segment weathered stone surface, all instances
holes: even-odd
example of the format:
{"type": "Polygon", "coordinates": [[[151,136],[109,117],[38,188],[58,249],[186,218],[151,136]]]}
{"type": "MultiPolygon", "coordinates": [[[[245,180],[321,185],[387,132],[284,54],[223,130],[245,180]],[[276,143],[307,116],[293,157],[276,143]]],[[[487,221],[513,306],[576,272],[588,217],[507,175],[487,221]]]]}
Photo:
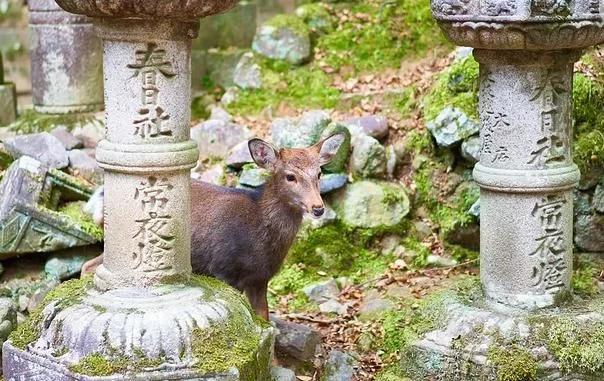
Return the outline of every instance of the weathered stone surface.
{"type": "Polygon", "coordinates": [[[334,350],[329,353],[325,366],[325,374],[324,381],[353,381],[355,374],[354,366],[357,364],[357,360],[349,354],[336,350],[334,350]]]}
{"type": "Polygon", "coordinates": [[[69,165],[74,172],[74,174],[82,177],[94,183],[98,184],[102,183],[103,171],[99,166],[97,162],[86,150],[75,149],[68,152],[69,161],[69,165]]]}
{"type": "Polygon", "coordinates": [[[391,227],[400,224],[408,213],[410,208],[408,196],[403,188],[397,185],[367,181],[361,181],[348,185],[345,189],[338,192],[334,197],[333,204],[335,210],[344,223],[350,226],[367,228],[386,227],[391,227]]]}
{"type": "Polygon", "coordinates": [[[80,273],[83,264],[87,261],[101,254],[102,252],[98,246],[86,246],[79,248],[72,248],[54,253],[49,256],[44,266],[44,271],[48,277],[62,280],[70,278],[80,273]]]}
{"type": "Polygon", "coordinates": [[[362,320],[369,320],[373,318],[377,317],[387,311],[393,310],[395,307],[394,303],[391,300],[379,297],[374,297],[372,298],[366,297],[360,307],[359,312],[359,318],[362,320]]]}
{"type": "Polygon", "coordinates": [[[597,185],[595,189],[593,194],[592,205],[594,210],[600,213],[604,213],[604,183],[603,185],[602,183],[597,185]]]}
{"type": "Polygon", "coordinates": [[[598,214],[594,214],[590,215],[577,215],[574,227],[575,232],[574,243],[582,250],[592,252],[604,252],[604,215],[598,214]]]}
{"type": "Polygon", "coordinates": [[[399,160],[397,153],[397,151],[393,145],[389,145],[385,147],[386,163],[386,172],[388,179],[393,179],[396,171],[399,160]]]}
{"type": "Polygon", "coordinates": [[[35,109],[40,112],[51,113],[65,113],[98,110],[103,107],[102,41],[94,34],[91,21],[85,17],[71,15],[63,11],[53,0],[37,0],[28,3],[30,14],[29,18],[31,38],[30,50],[31,64],[32,98],[35,109]]]}
{"type": "Polygon", "coordinates": [[[434,137],[438,145],[444,147],[450,147],[479,132],[479,124],[473,121],[462,111],[453,107],[449,106],[442,110],[435,120],[431,121],[427,124],[427,127],[434,137]]]}
{"type": "Polygon", "coordinates": [[[225,179],[225,173],[224,166],[220,163],[212,166],[199,174],[195,178],[201,181],[217,185],[224,185],[225,179]]]}
{"type": "Polygon", "coordinates": [[[222,108],[218,106],[213,106],[210,111],[210,115],[209,119],[212,120],[221,120],[225,122],[229,122],[232,120],[232,116],[225,110],[222,108]]]}
{"type": "Polygon", "coordinates": [[[347,314],[347,306],[341,303],[334,299],[330,299],[328,300],[323,302],[319,304],[319,311],[325,314],[334,313],[338,315],[343,315],[347,314]]]}
{"type": "Polygon", "coordinates": [[[308,29],[302,21],[294,16],[284,16],[282,15],[266,23],[259,28],[254,38],[252,49],[256,52],[269,58],[285,60],[293,64],[301,64],[309,58],[311,53],[310,34],[308,29]]]}
{"type": "Polygon", "coordinates": [[[243,89],[258,89],[262,87],[262,75],[261,68],[258,63],[255,63],[253,53],[248,52],[243,55],[235,68],[233,75],[233,81],[235,85],[243,89]]]}
{"type": "Polygon", "coordinates": [[[353,137],[352,142],[353,149],[350,159],[350,169],[354,175],[364,178],[368,178],[372,177],[379,178],[386,176],[386,166],[387,162],[385,148],[375,139],[367,135],[360,134],[353,137]]]}
{"type": "Polygon", "coordinates": [[[457,263],[456,259],[440,256],[442,255],[429,255],[426,259],[427,264],[432,266],[439,267],[451,267],[456,265],[457,263]]]}
{"type": "Polygon", "coordinates": [[[50,134],[57,138],[63,145],[66,150],[71,150],[76,148],[80,148],[83,146],[82,142],[78,139],[64,126],[59,126],[50,131],[50,134]]]}
{"type": "Polygon", "coordinates": [[[461,146],[461,153],[463,158],[469,162],[473,164],[479,161],[480,159],[481,142],[479,136],[475,135],[468,138],[468,139],[464,140],[461,146]]]}
{"type": "Polygon", "coordinates": [[[27,306],[27,311],[31,314],[42,302],[48,293],[57,286],[60,284],[59,280],[54,278],[48,278],[40,281],[36,286],[33,292],[28,301],[27,306]]]}
{"type": "Polygon", "coordinates": [[[321,282],[307,286],[302,290],[310,300],[318,303],[322,303],[329,300],[338,298],[340,292],[339,288],[335,279],[331,279],[326,281],[321,282]]]}
{"type": "Polygon", "coordinates": [[[89,122],[81,126],[76,127],[72,132],[75,137],[81,142],[85,148],[96,148],[98,144],[101,140],[105,138],[105,130],[103,125],[101,121],[97,119],[94,119],[89,122]]]}
{"type": "Polygon", "coordinates": [[[331,161],[321,168],[326,172],[335,173],[344,172],[346,171],[351,149],[351,135],[348,128],[344,125],[336,123],[331,123],[322,131],[320,139],[323,140],[335,134],[340,133],[344,134],[345,138],[337,152],[331,161]]]}
{"type": "Polygon", "coordinates": [[[376,139],[381,140],[388,136],[388,121],[386,117],[381,115],[366,115],[361,117],[350,119],[346,121],[346,124],[354,135],[361,133],[368,135],[376,139]]]}
{"type": "Polygon", "coordinates": [[[3,343],[8,337],[8,336],[17,325],[17,312],[14,303],[12,299],[7,297],[2,297],[0,300],[0,342],[3,343]]]}
{"type": "Polygon", "coordinates": [[[347,184],[348,180],[348,175],[344,173],[336,174],[338,173],[329,173],[321,176],[320,182],[320,190],[321,194],[326,194],[333,191],[343,188],[347,184]]]}
{"type": "MultiPolygon", "coordinates": [[[[10,83],[4,83],[0,82],[0,126],[5,126],[10,124],[14,122],[17,116],[17,102],[16,89],[14,84],[10,83]]],[[[3,69],[0,65],[0,71],[3,69]]]]}
{"type": "Polygon", "coordinates": [[[306,325],[288,322],[271,315],[271,321],[276,324],[278,332],[275,342],[275,351],[278,358],[291,358],[306,363],[311,363],[314,359],[317,348],[321,342],[321,337],[319,333],[306,325]]]}
{"type": "Polygon", "coordinates": [[[328,33],[332,31],[334,27],[334,22],[333,18],[322,3],[316,4],[306,4],[302,5],[295,10],[295,14],[307,24],[314,36],[316,36],[328,33]]]}
{"type": "Polygon", "coordinates": [[[29,156],[41,162],[42,164],[51,168],[63,168],[67,166],[69,162],[67,153],[62,143],[56,137],[46,132],[36,134],[22,135],[11,138],[4,141],[4,145],[7,151],[16,158],[23,156],[29,156]]]}
{"type": "Polygon", "coordinates": [[[316,110],[305,112],[297,121],[289,118],[276,118],[271,125],[271,134],[274,145],[278,148],[302,148],[311,146],[319,141],[323,132],[329,124],[331,120],[329,112],[322,110],[316,110]]]}
{"type": "Polygon", "coordinates": [[[249,151],[248,140],[239,143],[230,149],[229,153],[225,161],[226,165],[238,169],[244,166],[246,164],[254,162],[249,151]]]}
{"type": "Polygon", "coordinates": [[[213,158],[219,158],[224,159],[227,155],[230,149],[239,143],[247,140],[251,138],[252,134],[249,129],[244,126],[220,120],[207,120],[191,128],[191,138],[198,144],[199,154],[199,159],[202,160],[213,158]]]}
{"type": "Polygon", "coordinates": [[[272,381],[297,381],[297,379],[295,373],[291,370],[290,369],[277,366],[273,366],[272,368],[271,366],[271,373],[272,381]]]}

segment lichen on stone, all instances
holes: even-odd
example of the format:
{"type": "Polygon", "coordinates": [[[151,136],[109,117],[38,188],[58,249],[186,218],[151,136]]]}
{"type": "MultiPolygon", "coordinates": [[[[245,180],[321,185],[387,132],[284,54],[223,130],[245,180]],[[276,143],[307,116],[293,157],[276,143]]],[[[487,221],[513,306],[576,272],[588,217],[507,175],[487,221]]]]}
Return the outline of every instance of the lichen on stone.
{"type": "Polygon", "coordinates": [[[537,381],[538,366],[537,361],[526,349],[517,344],[505,344],[497,342],[489,347],[487,359],[495,369],[497,381],[537,381]]]}
{"type": "Polygon", "coordinates": [[[20,114],[19,118],[8,127],[11,131],[21,134],[28,134],[44,132],[48,132],[59,126],[66,126],[70,129],[89,123],[95,120],[95,117],[91,114],[49,114],[39,113],[31,109],[20,114]]]}
{"type": "Polygon", "coordinates": [[[65,204],[56,211],[68,217],[84,232],[102,242],[104,235],[103,228],[94,222],[91,216],[87,214],[83,211],[84,202],[79,201],[75,202],[70,202],[65,204]]]}

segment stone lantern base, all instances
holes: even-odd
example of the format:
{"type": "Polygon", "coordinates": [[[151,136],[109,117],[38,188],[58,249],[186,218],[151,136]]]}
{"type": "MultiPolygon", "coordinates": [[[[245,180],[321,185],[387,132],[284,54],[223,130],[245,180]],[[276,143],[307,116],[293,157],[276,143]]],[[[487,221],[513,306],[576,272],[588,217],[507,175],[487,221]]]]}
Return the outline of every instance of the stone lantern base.
{"type": "Polygon", "coordinates": [[[39,309],[9,337],[3,348],[3,369],[5,380],[60,381],[85,380],[234,380],[264,381],[270,379],[269,373],[274,337],[273,328],[257,319],[242,296],[236,291],[216,280],[195,276],[188,284],[163,285],[151,288],[125,288],[102,292],[95,289],[90,279],[67,282],[51,292],[39,309]]]}
{"type": "Polygon", "coordinates": [[[604,346],[604,296],[589,301],[579,300],[564,302],[561,306],[531,312],[490,305],[485,300],[480,290],[472,293],[458,293],[446,295],[431,304],[426,310],[434,326],[432,330],[422,335],[420,339],[403,350],[401,363],[404,374],[414,380],[439,380],[443,381],[464,380],[505,380],[592,381],[604,379],[604,356],[602,350],[604,346]]]}

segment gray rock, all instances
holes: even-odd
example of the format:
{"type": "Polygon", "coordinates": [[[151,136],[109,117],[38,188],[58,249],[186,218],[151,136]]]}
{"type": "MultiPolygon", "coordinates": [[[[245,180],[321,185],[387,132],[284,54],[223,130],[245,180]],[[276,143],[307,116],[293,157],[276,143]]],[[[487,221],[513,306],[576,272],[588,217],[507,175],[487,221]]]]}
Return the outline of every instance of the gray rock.
{"type": "Polygon", "coordinates": [[[393,310],[395,306],[393,302],[388,299],[380,298],[373,298],[375,299],[364,300],[360,307],[359,312],[359,318],[362,320],[369,320],[375,318],[388,311],[393,310]]]}
{"type": "Polygon", "coordinates": [[[573,192],[573,208],[575,219],[577,215],[589,215],[593,214],[592,203],[592,195],[587,191],[581,191],[577,189],[573,192]]]}
{"type": "Polygon", "coordinates": [[[479,218],[480,216],[480,199],[478,199],[470,208],[468,211],[469,214],[475,217],[479,218]]]}
{"type": "Polygon", "coordinates": [[[296,375],[295,374],[292,370],[285,368],[277,366],[273,366],[272,368],[271,366],[271,373],[272,381],[297,381],[296,375]]]}
{"type": "Polygon", "coordinates": [[[353,148],[350,163],[351,170],[354,175],[364,178],[380,178],[386,176],[386,168],[387,162],[385,148],[376,139],[366,135],[358,135],[353,137],[352,142],[353,148]]]}
{"type": "Polygon", "coordinates": [[[574,224],[575,230],[575,236],[574,240],[576,245],[582,250],[590,252],[604,252],[604,215],[595,214],[593,215],[578,215],[574,224]]]}
{"type": "Polygon", "coordinates": [[[243,126],[221,120],[207,120],[191,128],[191,138],[197,142],[200,155],[199,157],[201,161],[212,158],[217,158],[224,159],[227,155],[230,149],[241,142],[251,138],[252,134],[249,129],[243,126]]]}
{"type": "Polygon", "coordinates": [[[17,325],[17,312],[16,307],[12,299],[7,297],[0,297],[0,343],[4,342],[12,331],[17,325]]]}
{"type": "Polygon", "coordinates": [[[344,125],[336,123],[331,123],[322,131],[320,138],[322,140],[337,133],[344,133],[345,138],[337,152],[331,161],[322,167],[325,172],[337,173],[346,171],[351,149],[351,135],[349,129],[344,125]]]}
{"type": "Polygon", "coordinates": [[[80,140],[85,148],[96,148],[98,142],[105,138],[105,129],[103,123],[99,120],[95,119],[86,124],[82,126],[76,127],[72,132],[75,137],[80,140]]]}
{"type": "Polygon", "coordinates": [[[604,185],[602,184],[598,184],[595,189],[594,194],[593,192],[592,205],[593,209],[600,213],[604,213],[604,185]]]}
{"type": "Polygon", "coordinates": [[[399,244],[401,243],[402,239],[399,235],[393,234],[388,234],[381,239],[380,244],[382,254],[388,255],[389,254],[393,253],[399,244]]]}
{"type": "Polygon", "coordinates": [[[16,136],[5,140],[4,145],[6,149],[13,157],[18,158],[22,156],[28,156],[33,158],[45,165],[51,168],[66,168],[69,162],[67,152],[62,143],[56,137],[46,132],[42,133],[16,136]]]}
{"type": "Polygon", "coordinates": [[[275,342],[275,351],[278,358],[282,358],[293,359],[305,363],[311,363],[314,359],[317,348],[321,342],[321,338],[320,333],[305,325],[285,321],[281,319],[271,316],[271,321],[275,324],[278,331],[275,342]]]}
{"type": "Polygon", "coordinates": [[[447,242],[458,245],[462,246],[462,247],[477,251],[480,249],[480,226],[476,223],[468,223],[466,224],[456,224],[453,229],[446,233],[444,238],[447,242]]]}
{"type": "Polygon", "coordinates": [[[357,135],[359,133],[363,133],[372,137],[379,140],[386,138],[388,135],[388,121],[386,117],[381,115],[366,115],[364,116],[347,120],[346,123],[353,134],[353,135],[357,135]]]}
{"type": "Polygon", "coordinates": [[[349,185],[344,189],[335,194],[333,201],[333,206],[336,212],[343,222],[349,226],[366,228],[387,227],[392,227],[400,224],[409,212],[410,206],[409,199],[403,187],[393,184],[368,181],[361,181],[349,185]]]}
{"type": "Polygon", "coordinates": [[[220,101],[222,105],[227,105],[231,104],[237,100],[239,96],[240,89],[237,87],[232,86],[234,87],[231,87],[227,88],[220,101]]]}
{"type": "Polygon", "coordinates": [[[442,147],[450,147],[479,132],[479,124],[468,118],[468,116],[462,111],[456,108],[447,105],[435,119],[427,124],[427,127],[434,137],[438,145],[442,147]]]}
{"type": "Polygon", "coordinates": [[[318,303],[322,303],[329,300],[337,299],[340,292],[339,288],[334,278],[329,280],[309,285],[304,288],[303,291],[308,298],[312,301],[318,303]]]}
{"type": "Polygon", "coordinates": [[[297,121],[290,118],[276,118],[271,125],[271,134],[274,145],[278,148],[299,148],[308,147],[318,142],[323,132],[331,121],[329,112],[322,110],[315,110],[304,113],[297,121]]]}
{"type": "Polygon", "coordinates": [[[428,255],[427,260],[426,259],[427,264],[436,267],[451,267],[457,265],[458,262],[455,259],[451,258],[447,258],[439,255],[435,255],[431,254],[432,255],[428,255]]]}
{"type": "Polygon", "coordinates": [[[216,164],[199,174],[196,178],[198,180],[217,185],[224,185],[225,181],[225,172],[223,164],[216,164]]]}
{"type": "Polygon", "coordinates": [[[386,148],[385,152],[386,156],[386,170],[387,176],[389,179],[393,179],[397,166],[398,162],[398,158],[396,150],[394,146],[389,144],[386,148]]]}
{"type": "Polygon", "coordinates": [[[353,381],[355,373],[354,368],[357,362],[356,359],[349,354],[336,350],[330,352],[325,365],[325,372],[324,381],[353,381]]]}
{"type": "Polygon", "coordinates": [[[347,183],[348,179],[348,175],[344,173],[336,174],[338,173],[330,173],[326,174],[323,174],[320,180],[320,194],[326,194],[335,190],[343,188],[347,183]]]}
{"type": "Polygon", "coordinates": [[[338,315],[346,315],[347,313],[347,306],[333,299],[331,299],[319,304],[319,308],[320,312],[325,313],[334,313],[338,315]]]}
{"type": "Polygon", "coordinates": [[[87,261],[101,254],[102,251],[96,246],[87,246],[85,247],[68,249],[53,253],[49,256],[45,264],[44,269],[47,277],[57,279],[64,280],[79,274],[83,264],[87,261]]]}
{"type": "Polygon", "coordinates": [[[300,64],[309,59],[311,52],[310,33],[307,26],[299,19],[294,16],[283,16],[270,20],[259,28],[254,38],[252,45],[252,49],[258,53],[269,58],[285,60],[293,64],[300,64]]]}
{"type": "Polygon", "coordinates": [[[243,55],[235,68],[233,75],[233,80],[234,84],[243,89],[258,89],[262,87],[262,75],[261,68],[254,60],[253,53],[248,52],[243,55]]]}
{"type": "Polygon", "coordinates": [[[71,150],[76,148],[80,148],[83,146],[82,142],[75,137],[65,126],[59,126],[50,131],[50,134],[57,138],[63,145],[67,150],[71,150]]]}
{"type": "Polygon", "coordinates": [[[229,122],[232,120],[232,116],[225,110],[223,108],[216,106],[212,106],[211,109],[209,120],[221,120],[225,122],[229,122]]]}
{"type": "Polygon", "coordinates": [[[258,187],[265,183],[270,174],[267,170],[250,165],[243,168],[243,169],[239,177],[239,185],[251,187],[258,187]]]}
{"type": "Polygon", "coordinates": [[[101,184],[103,177],[103,170],[99,166],[95,158],[91,157],[89,151],[77,149],[75,149],[68,152],[69,162],[69,166],[73,169],[75,174],[81,176],[94,183],[101,184]]]}
{"type": "Polygon", "coordinates": [[[481,143],[479,135],[474,135],[463,141],[461,148],[461,154],[464,159],[473,164],[478,162],[480,159],[481,143]]]}
{"type": "Polygon", "coordinates": [[[230,167],[238,169],[249,163],[254,163],[250,153],[248,145],[248,140],[239,143],[230,149],[228,156],[225,161],[226,165],[230,167]]]}
{"type": "Polygon", "coordinates": [[[473,51],[473,47],[457,47],[454,51],[454,60],[455,62],[463,60],[471,55],[473,51]]]}

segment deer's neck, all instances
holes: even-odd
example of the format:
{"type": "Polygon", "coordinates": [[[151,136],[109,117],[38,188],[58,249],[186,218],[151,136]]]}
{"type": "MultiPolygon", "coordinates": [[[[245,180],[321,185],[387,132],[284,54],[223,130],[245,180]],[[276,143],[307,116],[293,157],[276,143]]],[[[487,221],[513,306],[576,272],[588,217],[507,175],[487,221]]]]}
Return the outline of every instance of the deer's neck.
{"type": "Polygon", "coordinates": [[[285,197],[271,178],[263,187],[258,203],[264,231],[266,236],[277,255],[281,255],[284,257],[292,243],[300,227],[302,220],[303,214],[299,207],[293,206],[285,197]]]}

